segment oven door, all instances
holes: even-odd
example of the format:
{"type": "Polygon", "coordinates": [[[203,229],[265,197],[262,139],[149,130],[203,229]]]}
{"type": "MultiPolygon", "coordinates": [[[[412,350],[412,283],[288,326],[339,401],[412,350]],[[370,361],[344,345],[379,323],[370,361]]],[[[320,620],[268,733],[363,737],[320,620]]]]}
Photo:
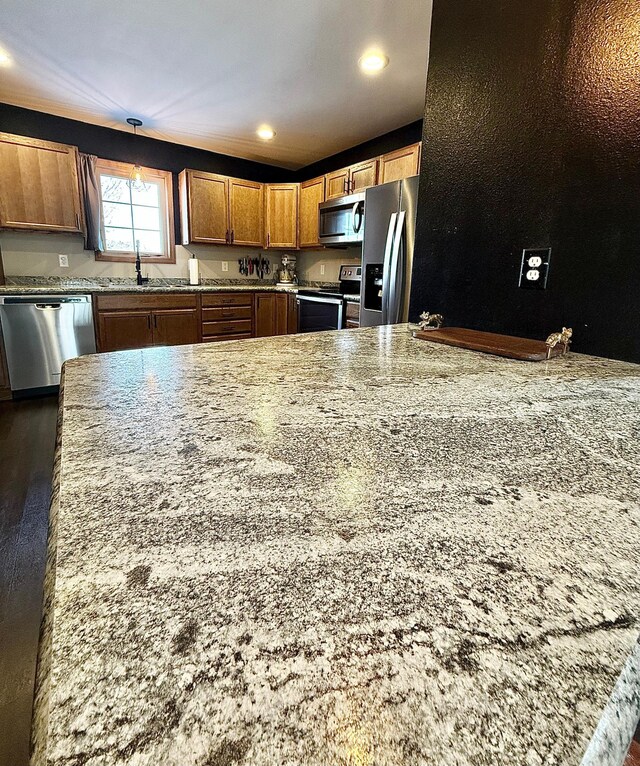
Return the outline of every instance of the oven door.
{"type": "Polygon", "coordinates": [[[343,329],[344,325],[344,301],[338,298],[302,295],[297,295],[298,317],[298,333],[343,329]]]}

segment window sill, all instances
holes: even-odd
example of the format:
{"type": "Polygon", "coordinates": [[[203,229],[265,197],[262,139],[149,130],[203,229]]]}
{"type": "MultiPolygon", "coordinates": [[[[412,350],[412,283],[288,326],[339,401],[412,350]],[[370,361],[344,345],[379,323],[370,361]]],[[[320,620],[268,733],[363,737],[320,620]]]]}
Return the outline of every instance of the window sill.
{"type": "MultiPolygon", "coordinates": [[[[116,252],[112,251],[108,253],[104,252],[99,252],[95,253],[95,260],[105,262],[119,262],[136,263],[136,253],[116,252]]],[[[175,264],[176,260],[175,251],[168,255],[150,256],[141,254],[141,264],[175,264]]]]}

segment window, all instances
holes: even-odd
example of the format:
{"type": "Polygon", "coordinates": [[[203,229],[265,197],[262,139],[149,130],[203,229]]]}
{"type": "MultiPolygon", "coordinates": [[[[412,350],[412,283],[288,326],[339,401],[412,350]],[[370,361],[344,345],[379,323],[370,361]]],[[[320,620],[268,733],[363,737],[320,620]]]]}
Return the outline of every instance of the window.
{"type": "Polygon", "coordinates": [[[135,261],[137,241],[142,259],[162,263],[175,263],[175,247],[173,225],[172,177],[170,172],[143,168],[144,183],[136,184],[130,181],[131,165],[98,159],[97,166],[100,184],[101,226],[104,251],[96,255],[96,260],[115,261],[135,261]]]}

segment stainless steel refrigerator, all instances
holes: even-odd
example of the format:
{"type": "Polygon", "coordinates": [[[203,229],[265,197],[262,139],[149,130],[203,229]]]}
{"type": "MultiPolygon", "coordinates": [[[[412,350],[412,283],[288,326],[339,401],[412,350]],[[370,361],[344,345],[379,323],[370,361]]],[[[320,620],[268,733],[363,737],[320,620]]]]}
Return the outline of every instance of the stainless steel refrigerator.
{"type": "Polygon", "coordinates": [[[408,317],[414,250],[419,176],[414,177],[373,187],[366,191],[362,265],[362,275],[360,325],[364,327],[407,322],[408,317]]]}

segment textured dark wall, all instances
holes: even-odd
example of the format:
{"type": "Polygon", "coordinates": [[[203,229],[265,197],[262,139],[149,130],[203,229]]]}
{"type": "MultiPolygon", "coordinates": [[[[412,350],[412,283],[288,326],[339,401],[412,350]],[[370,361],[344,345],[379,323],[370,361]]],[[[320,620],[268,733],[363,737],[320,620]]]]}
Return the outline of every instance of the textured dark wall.
{"type": "Polygon", "coordinates": [[[295,180],[300,181],[307,180],[395,150],[419,142],[422,137],[422,119],[363,143],[344,151],[307,166],[298,171],[295,180]]]}
{"type": "Polygon", "coordinates": [[[426,101],[417,237],[411,308],[412,320],[424,309],[444,313],[447,324],[541,338],[564,325],[574,327],[574,350],[640,362],[640,96],[640,6],[636,0],[538,0],[529,4],[506,0],[435,0],[426,101]],[[548,246],[553,248],[547,291],[520,290],[517,285],[523,247],[548,246]]]}

